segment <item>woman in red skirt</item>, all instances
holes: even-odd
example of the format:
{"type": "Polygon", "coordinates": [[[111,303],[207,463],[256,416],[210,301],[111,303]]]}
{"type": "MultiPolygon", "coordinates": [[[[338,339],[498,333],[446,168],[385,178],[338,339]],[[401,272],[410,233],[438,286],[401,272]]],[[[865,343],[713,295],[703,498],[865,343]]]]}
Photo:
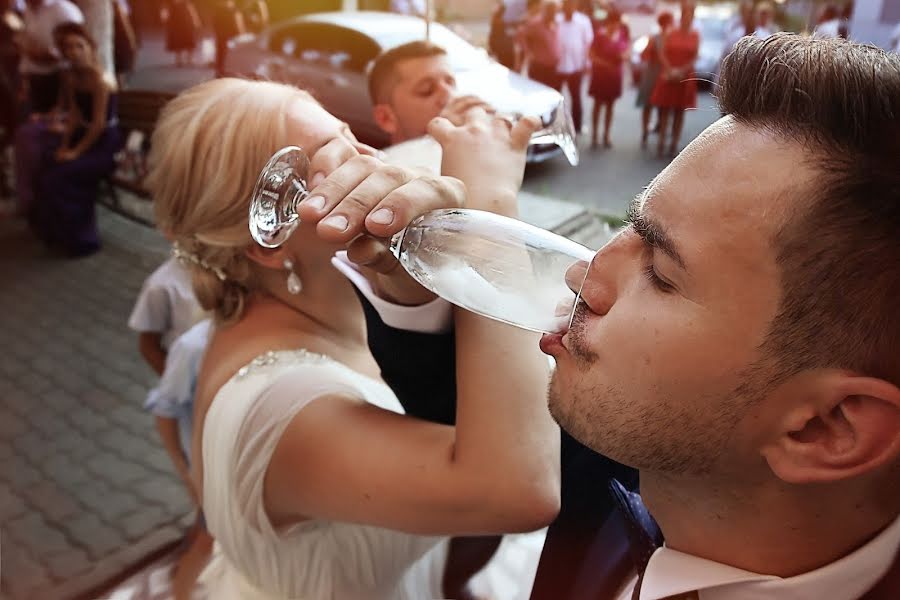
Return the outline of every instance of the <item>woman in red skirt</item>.
{"type": "Polygon", "coordinates": [[[610,128],[613,116],[613,106],[622,93],[622,65],[627,55],[630,44],[630,35],[628,27],[622,22],[620,13],[616,9],[611,8],[605,21],[597,28],[590,51],[592,77],[589,92],[594,100],[592,119],[592,149],[598,146],[598,130],[600,111],[605,106],[605,114],[603,142],[605,148],[611,147],[610,128]]]}
{"type": "Polygon", "coordinates": [[[660,127],[658,149],[658,154],[661,158],[664,154],[667,129],[671,117],[672,123],[671,138],[669,146],[669,155],[675,157],[683,125],[685,109],[696,107],[697,86],[694,76],[694,64],[697,58],[700,44],[700,35],[692,26],[695,7],[693,1],[686,1],[681,4],[680,26],[672,30],[663,38],[660,58],[662,69],[651,97],[651,103],[659,108],[659,117],[660,127]]]}

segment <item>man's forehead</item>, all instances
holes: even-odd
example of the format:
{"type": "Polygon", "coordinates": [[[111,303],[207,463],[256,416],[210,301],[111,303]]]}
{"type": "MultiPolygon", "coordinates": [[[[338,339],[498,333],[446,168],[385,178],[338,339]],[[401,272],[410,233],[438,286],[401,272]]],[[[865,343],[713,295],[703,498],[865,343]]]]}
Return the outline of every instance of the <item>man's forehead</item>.
{"type": "Polygon", "coordinates": [[[635,207],[648,219],[667,230],[685,246],[708,252],[729,252],[756,251],[769,242],[792,212],[795,204],[802,201],[800,190],[810,184],[815,171],[806,164],[803,149],[797,144],[780,139],[767,131],[736,122],[726,117],[711,126],[684,150],[651,184],[638,200],[635,207]]]}
{"type": "Polygon", "coordinates": [[[763,128],[755,128],[724,117],[709,127],[699,136],[666,168],[651,183],[642,198],[642,207],[646,209],[662,202],[679,206],[679,211],[692,210],[713,216],[718,213],[739,211],[776,220],[782,220],[801,191],[815,181],[816,171],[810,164],[809,157],[800,145],[781,138],[763,128]]]}
{"type": "Polygon", "coordinates": [[[435,56],[411,58],[398,63],[396,73],[398,83],[413,84],[423,79],[431,77],[441,77],[453,74],[444,55],[435,55],[435,56]]]}

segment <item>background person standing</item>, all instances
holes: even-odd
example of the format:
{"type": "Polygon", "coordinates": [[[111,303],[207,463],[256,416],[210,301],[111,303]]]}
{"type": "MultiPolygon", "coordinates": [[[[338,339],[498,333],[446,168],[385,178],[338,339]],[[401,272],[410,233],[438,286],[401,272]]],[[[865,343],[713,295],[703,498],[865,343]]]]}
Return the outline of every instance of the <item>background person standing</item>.
{"type": "Polygon", "coordinates": [[[636,104],[642,108],[642,126],[641,147],[646,148],[650,130],[649,125],[652,111],[654,107],[650,99],[659,76],[661,67],[660,57],[663,38],[675,22],[672,13],[663,10],[656,19],[659,26],[659,32],[649,38],[647,46],[641,56],[643,67],[640,80],[638,86],[636,104]]]}
{"type": "Polygon", "coordinates": [[[488,41],[488,49],[490,54],[501,64],[510,69],[514,69],[516,61],[516,53],[514,37],[510,32],[505,21],[506,6],[502,1],[498,1],[491,15],[490,26],[488,41]]]}
{"type": "Polygon", "coordinates": [[[685,109],[696,107],[697,85],[694,76],[694,64],[698,56],[700,41],[700,34],[693,26],[695,5],[693,1],[687,0],[681,3],[680,25],[664,36],[660,57],[662,68],[651,98],[651,103],[659,108],[659,126],[658,157],[664,157],[667,130],[671,117],[672,127],[668,150],[669,157],[676,154],[683,125],[685,109]]]}
{"type": "Polygon", "coordinates": [[[546,1],[538,10],[535,15],[528,19],[519,31],[518,44],[522,50],[521,60],[526,66],[526,73],[528,77],[550,87],[557,90],[561,90],[561,79],[557,71],[560,55],[559,27],[556,19],[557,15],[556,3],[546,1]]]}
{"type": "Polygon", "coordinates": [[[594,98],[592,118],[592,149],[598,146],[598,128],[601,109],[605,108],[603,144],[605,148],[611,148],[610,131],[615,101],[622,95],[622,81],[623,77],[622,66],[630,45],[630,33],[628,27],[622,22],[621,15],[617,10],[611,8],[605,21],[597,28],[590,51],[591,67],[591,80],[588,93],[594,98]]]}
{"type": "Polygon", "coordinates": [[[201,25],[196,8],[190,0],[168,0],[164,5],[162,12],[162,18],[165,24],[166,42],[166,50],[175,54],[175,66],[180,67],[186,65],[190,66],[193,62],[193,54],[197,45],[197,34],[201,25]]]}
{"type": "Polygon", "coordinates": [[[215,73],[218,78],[225,75],[224,68],[228,39],[245,32],[244,19],[234,0],[215,0],[213,11],[213,25],[215,41],[215,73]]]}
{"type": "Polygon", "coordinates": [[[594,36],[593,26],[590,20],[584,13],[577,11],[576,0],[564,0],[562,4],[562,12],[557,17],[560,57],[557,66],[557,72],[563,85],[568,88],[572,103],[572,114],[576,135],[580,134],[582,126],[582,82],[584,74],[588,67],[589,52],[594,36]]]}

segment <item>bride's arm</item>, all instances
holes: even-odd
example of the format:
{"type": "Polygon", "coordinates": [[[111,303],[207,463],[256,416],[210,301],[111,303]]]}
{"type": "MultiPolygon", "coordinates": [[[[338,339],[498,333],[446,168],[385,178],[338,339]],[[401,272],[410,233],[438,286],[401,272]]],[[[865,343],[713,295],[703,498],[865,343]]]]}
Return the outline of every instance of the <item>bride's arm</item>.
{"type": "MultiPolygon", "coordinates": [[[[538,350],[538,337],[461,311],[456,314],[458,407],[456,428],[424,422],[337,395],[311,401],[289,424],[275,450],[264,481],[266,506],[270,517],[279,524],[309,518],[356,522],[427,534],[455,534],[524,531],[538,528],[552,521],[559,507],[559,433],[546,408],[548,374],[547,362],[538,350]]],[[[530,129],[524,124],[511,140],[506,128],[484,120],[466,132],[450,129],[434,132],[462,152],[445,154],[445,168],[460,176],[471,189],[466,204],[508,213],[515,210],[515,194],[524,164],[524,151],[530,129]],[[471,148],[478,148],[478,156],[472,157],[471,148]],[[470,163],[482,168],[465,168],[470,163]]]]}

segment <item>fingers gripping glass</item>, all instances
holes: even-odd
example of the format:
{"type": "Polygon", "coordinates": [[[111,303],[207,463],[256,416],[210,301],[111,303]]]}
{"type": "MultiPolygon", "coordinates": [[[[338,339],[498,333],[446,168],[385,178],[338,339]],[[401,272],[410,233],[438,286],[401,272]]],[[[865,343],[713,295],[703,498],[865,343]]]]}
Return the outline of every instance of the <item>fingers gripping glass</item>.
{"type": "MultiPolygon", "coordinates": [[[[593,251],[568,239],[517,220],[482,211],[463,209],[441,209],[420,215],[390,240],[390,250],[410,275],[422,285],[452,303],[483,316],[529,330],[551,333],[565,330],[570,323],[575,303],[575,295],[566,283],[566,272],[575,262],[590,261],[593,251]]],[[[308,193],[306,184],[309,162],[299,147],[287,147],[275,154],[261,173],[251,201],[249,225],[253,239],[263,247],[274,248],[284,243],[299,224],[297,205],[308,193]]]]}

